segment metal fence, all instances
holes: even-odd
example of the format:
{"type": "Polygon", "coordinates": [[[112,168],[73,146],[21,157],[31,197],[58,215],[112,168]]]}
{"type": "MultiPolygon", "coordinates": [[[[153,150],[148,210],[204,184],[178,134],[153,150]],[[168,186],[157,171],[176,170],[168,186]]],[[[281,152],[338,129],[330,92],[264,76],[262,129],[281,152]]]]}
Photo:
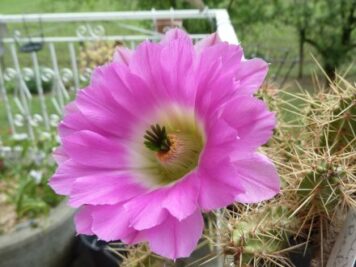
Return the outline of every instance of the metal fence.
{"type": "MultiPolygon", "coordinates": [[[[141,41],[148,39],[155,41],[161,39],[163,26],[179,26],[182,21],[186,19],[208,20],[214,25],[221,39],[233,43],[238,43],[237,37],[231,24],[228,13],[224,9],[210,10],[172,10],[160,10],[125,12],[60,13],[46,14],[6,15],[0,15],[0,136],[8,134],[16,139],[29,139],[35,144],[39,135],[50,132],[52,127],[56,127],[61,117],[65,104],[72,99],[76,91],[87,84],[94,65],[103,63],[116,45],[123,45],[133,48],[141,41]]],[[[195,42],[205,36],[207,32],[191,35],[195,42]]]]}

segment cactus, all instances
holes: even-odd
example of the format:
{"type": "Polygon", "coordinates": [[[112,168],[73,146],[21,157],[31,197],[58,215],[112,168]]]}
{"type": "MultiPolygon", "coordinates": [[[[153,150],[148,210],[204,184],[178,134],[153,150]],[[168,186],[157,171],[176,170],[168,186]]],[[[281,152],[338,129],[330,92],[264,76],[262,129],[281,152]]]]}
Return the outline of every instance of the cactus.
{"type": "Polygon", "coordinates": [[[355,96],[356,88],[341,78],[337,83],[332,84],[332,90],[327,93],[323,91],[318,92],[313,95],[303,90],[299,93],[279,92],[277,98],[275,90],[271,96],[268,90],[262,97],[267,100],[271,109],[276,110],[279,121],[274,137],[263,149],[273,159],[281,174],[282,192],[278,199],[258,205],[252,211],[248,208],[240,209],[239,214],[233,221],[234,227],[229,229],[230,239],[225,245],[225,254],[232,254],[235,266],[294,266],[289,260],[287,252],[300,248],[313,251],[315,266],[325,266],[326,258],[330,251],[343,219],[348,209],[356,206],[355,195],[356,154],[354,150],[355,136],[355,96]],[[290,244],[289,240],[297,240],[297,245],[290,244]]]}
{"type": "Polygon", "coordinates": [[[355,98],[356,87],[339,76],[339,80],[330,85],[331,89],[327,92],[321,89],[313,95],[305,91],[298,93],[280,92],[288,96],[288,100],[282,97],[278,98],[275,106],[280,109],[286,109],[296,117],[294,120],[281,122],[276,136],[267,149],[280,167],[279,170],[285,183],[284,190],[290,199],[294,201],[294,211],[291,216],[299,218],[300,224],[297,233],[306,235],[310,246],[320,247],[320,254],[316,249],[314,262],[318,262],[319,266],[324,266],[326,262],[326,256],[332,245],[331,235],[335,237],[338,229],[332,225],[339,225],[349,208],[356,208],[356,190],[354,186],[356,182],[356,154],[355,149],[356,133],[356,117],[355,98]],[[301,103],[297,106],[293,104],[297,99],[301,103]]]}
{"type": "Polygon", "coordinates": [[[295,233],[298,223],[296,218],[290,218],[291,211],[286,203],[281,198],[274,201],[258,205],[248,206],[240,204],[236,204],[232,209],[225,209],[221,227],[217,229],[222,237],[220,241],[224,248],[225,260],[226,266],[283,266],[294,266],[288,259],[288,251],[298,248],[289,244],[289,240],[295,233]]]}

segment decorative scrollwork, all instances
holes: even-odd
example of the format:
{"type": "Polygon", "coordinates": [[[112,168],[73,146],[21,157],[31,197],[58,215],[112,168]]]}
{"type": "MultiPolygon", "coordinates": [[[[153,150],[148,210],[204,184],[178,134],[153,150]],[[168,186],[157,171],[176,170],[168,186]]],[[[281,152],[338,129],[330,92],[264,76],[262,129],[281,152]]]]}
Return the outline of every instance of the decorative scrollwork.
{"type": "Polygon", "coordinates": [[[73,80],[74,76],[72,70],[71,70],[68,68],[63,68],[60,72],[61,78],[64,84],[68,83],[73,80]]]}
{"type": "Polygon", "coordinates": [[[50,114],[50,125],[53,127],[57,127],[60,120],[60,117],[56,114],[50,114]]]}
{"type": "Polygon", "coordinates": [[[31,125],[35,127],[36,127],[41,123],[43,122],[43,119],[41,115],[39,114],[35,114],[32,116],[31,125]]]}
{"type": "Polygon", "coordinates": [[[35,75],[34,72],[34,70],[30,68],[26,67],[22,69],[22,75],[24,80],[27,81],[33,80],[35,75]]]}
{"type": "Polygon", "coordinates": [[[47,67],[42,67],[40,73],[41,71],[41,78],[43,82],[48,82],[52,80],[55,75],[55,73],[52,69],[47,67]]]}
{"type": "Polygon", "coordinates": [[[97,38],[101,37],[105,35],[105,28],[101,25],[97,25],[93,26],[88,24],[84,25],[80,25],[77,29],[76,32],[77,36],[83,38],[88,37],[92,37],[97,38]]]}
{"type": "Polygon", "coordinates": [[[83,72],[80,76],[81,81],[85,82],[89,81],[93,70],[89,68],[85,68],[83,72]]]}
{"type": "Polygon", "coordinates": [[[90,28],[91,32],[90,30],[91,36],[96,37],[104,36],[105,34],[105,28],[101,25],[97,25],[95,26],[90,28]]]}
{"type": "Polygon", "coordinates": [[[23,115],[19,114],[16,114],[14,117],[14,124],[19,127],[25,126],[24,125],[24,119],[23,115]]]}
{"type": "Polygon", "coordinates": [[[17,73],[15,69],[13,68],[6,68],[4,72],[4,80],[7,81],[11,81],[15,79],[17,75],[17,73]]]}
{"type": "MultiPolygon", "coordinates": [[[[41,67],[40,71],[41,79],[44,82],[50,82],[56,75],[53,69],[46,67],[41,67]]],[[[60,70],[60,78],[64,83],[68,83],[71,81],[73,81],[74,77],[72,70],[68,68],[64,68],[60,70]]],[[[35,71],[31,68],[26,67],[21,70],[22,77],[26,82],[29,81],[34,80],[35,76],[35,71]]],[[[11,81],[15,80],[18,76],[16,70],[13,68],[6,68],[4,73],[4,77],[5,81],[11,81]]],[[[86,76],[90,75],[91,72],[89,72],[84,75],[86,76]]],[[[84,79],[87,80],[87,78],[84,79]]]]}

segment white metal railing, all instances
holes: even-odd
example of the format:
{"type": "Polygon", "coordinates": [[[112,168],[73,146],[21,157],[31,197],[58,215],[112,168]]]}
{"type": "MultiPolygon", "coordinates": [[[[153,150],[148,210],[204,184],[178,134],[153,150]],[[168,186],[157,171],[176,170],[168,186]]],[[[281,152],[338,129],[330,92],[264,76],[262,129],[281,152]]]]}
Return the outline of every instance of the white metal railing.
{"type": "MultiPolygon", "coordinates": [[[[152,21],[152,26],[159,20],[167,20],[173,22],[177,20],[192,19],[209,20],[215,23],[216,30],[222,40],[232,43],[238,43],[238,39],[230,22],[229,16],[225,9],[183,10],[154,10],[148,11],[116,12],[65,13],[13,15],[0,15],[0,137],[9,128],[13,137],[29,138],[35,145],[37,135],[46,131],[50,131],[51,127],[56,127],[65,105],[72,97],[76,91],[87,83],[92,70],[92,66],[86,66],[82,69],[79,55],[81,47],[102,42],[118,41],[123,45],[133,48],[144,39],[158,40],[163,36],[152,27],[148,29],[137,24],[137,21],[152,21]],[[26,33],[33,26],[38,28],[40,23],[41,36],[31,36],[26,33]],[[114,24],[118,31],[125,31],[125,34],[107,33],[105,26],[108,22],[111,28],[114,24]],[[31,46],[31,42],[35,46],[25,53],[20,53],[21,49],[26,49],[25,45],[31,46]],[[59,26],[65,27],[64,34],[59,35],[59,26]],[[1,115],[6,114],[6,124],[1,115]],[[3,33],[8,27],[8,34],[3,33]],[[25,26],[25,30],[21,31],[20,28],[25,26]]],[[[201,39],[209,33],[191,34],[194,41],[201,39]]]]}

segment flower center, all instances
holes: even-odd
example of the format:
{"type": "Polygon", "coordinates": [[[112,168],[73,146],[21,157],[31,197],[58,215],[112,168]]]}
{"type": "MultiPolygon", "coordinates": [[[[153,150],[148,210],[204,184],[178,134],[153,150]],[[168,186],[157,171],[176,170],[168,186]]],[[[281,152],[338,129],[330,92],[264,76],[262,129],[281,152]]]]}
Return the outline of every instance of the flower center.
{"type": "Polygon", "coordinates": [[[166,127],[162,127],[157,124],[151,126],[149,131],[147,130],[144,137],[145,141],[144,144],[154,154],[155,166],[151,171],[156,178],[156,181],[161,185],[169,184],[183,177],[197,166],[199,160],[199,156],[203,145],[200,138],[191,133],[184,133],[177,131],[170,133],[166,133],[166,127]]]}
{"type": "Polygon", "coordinates": [[[152,118],[156,122],[141,130],[141,134],[144,132],[141,145],[137,144],[136,152],[132,162],[140,181],[151,187],[169,185],[182,178],[197,167],[200,155],[204,145],[204,134],[202,126],[194,115],[194,112],[182,108],[177,106],[172,106],[152,118]]]}

